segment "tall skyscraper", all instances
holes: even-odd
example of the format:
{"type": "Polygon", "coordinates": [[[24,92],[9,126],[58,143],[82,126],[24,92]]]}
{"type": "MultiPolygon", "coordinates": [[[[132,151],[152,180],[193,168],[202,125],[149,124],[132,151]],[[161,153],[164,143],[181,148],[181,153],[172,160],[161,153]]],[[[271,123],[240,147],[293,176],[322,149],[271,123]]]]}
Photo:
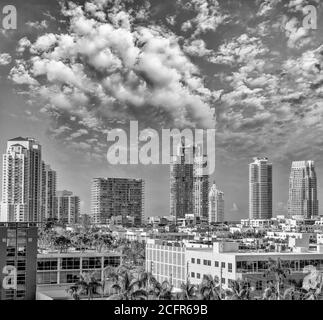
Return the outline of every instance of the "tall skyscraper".
{"type": "Polygon", "coordinates": [[[36,280],[37,258],[37,227],[35,223],[17,223],[11,222],[5,223],[1,222],[0,225],[0,294],[0,300],[35,300],[36,296],[36,280]]]}
{"type": "Polygon", "coordinates": [[[207,219],[208,215],[208,206],[209,180],[209,176],[206,174],[204,169],[207,167],[207,157],[202,153],[202,149],[199,145],[195,150],[194,158],[193,175],[193,210],[194,216],[203,219],[207,219]]]}
{"type": "Polygon", "coordinates": [[[295,216],[307,218],[310,218],[314,216],[318,216],[317,184],[317,179],[315,169],[314,161],[298,161],[292,163],[292,165],[289,182],[289,190],[288,213],[289,217],[295,216]]]}
{"type": "Polygon", "coordinates": [[[45,221],[49,219],[54,219],[56,216],[55,199],[57,182],[56,171],[52,170],[50,166],[45,164],[46,163],[42,162],[42,195],[41,193],[42,199],[42,221],[45,221]]]}
{"type": "Polygon", "coordinates": [[[171,160],[170,169],[170,212],[176,219],[185,217],[185,214],[193,214],[193,166],[193,154],[194,152],[191,146],[187,147],[183,142],[178,149],[177,155],[173,156],[171,160]]]}
{"type": "Polygon", "coordinates": [[[186,214],[194,214],[195,218],[203,218],[207,219],[208,215],[208,191],[209,186],[208,175],[206,175],[203,169],[207,166],[206,156],[203,155],[201,146],[186,146],[183,140],[180,146],[179,146],[177,155],[172,157],[170,168],[170,214],[176,218],[184,218],[186,214]]]}
{"type": "Polygon", "coordinates": [[[69,191],[63,190],[65,191],[57,191],[56,196],[56,203],[55,201],[56,212],[55,217],[60,221],[66,224],[74,224],[79,222],[80,218],[80,198],[77,196],[73,195],[73,193],[69,191]]]}
{"type": "Polygon", "coordinates": [[[35,222],[41,220],[41,187],[42,171],[41,148],[40,144],[34,138],[25,138],[19,137],[14,139],[9,140],[7,144],[7,150],[3,157],[2,192],[1,215],[1,221],[7,222],[35,222]]]}
{"type": "Polygon", "coordinates": [[[249,219],[272,219],[272,164],[268,162],[268,158],[254,158],[254,162],[249,165],[249,219]]]}
{"type": "Polygon", "coordinates": [[[216,185],[214,182],[209,193],[209,223],[225,222],[224,221],[224,194],[222,191],[218,190],[216,185]]]}
{"type": "Polygon", "coordinates": [[[108,178],[96,178],[92,180],[91,195],[91,215],[93,223],[106,223],[112,216],[120,216],[125,217],[129,216],[134,218],[134,224],[138,226],[142,224],[144,212],[144,181],[141,179],[108,178]]]}

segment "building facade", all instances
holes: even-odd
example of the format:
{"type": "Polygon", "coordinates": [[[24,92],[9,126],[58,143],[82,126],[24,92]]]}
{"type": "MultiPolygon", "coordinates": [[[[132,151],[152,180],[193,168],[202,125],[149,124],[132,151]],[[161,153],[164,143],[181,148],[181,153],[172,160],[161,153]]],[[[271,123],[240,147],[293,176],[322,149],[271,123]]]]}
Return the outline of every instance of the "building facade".
{"type": "Polygon", "coordinates": [[[251,287],[255,287],[254,295],[261,296],[266,286],[268,281],[273,281],[275,276],[274,273],[264,276],[269,267],[270,259],[277,261],[279,258],[285,268],[292,272],[284,281],[284,288],[287,289],[290,285],[289,280],[294,280],[298,281],[303,279],[306,273],[304,271],[306,267],[313,266],[319,270],[323,269],[323,252],[321,249],[317,251],[293,252],[268,252],[246,251],[239,250],[239,243],[233,243],[217,242],[211,247],[198,248],[196,247],[186,248],[186,262],[188,265],[190,283],[199,285],[204,275],[211,275],[221,285],[223,289],[229,288],[233,281],[242,280],[247,281],[251,287]]]}
{"type": "Polygon", "coordinates": [[[268,162],[268,158],[254,158],[254,162],[249,165],[249,219],[272,219],[272,164],[268,162]]]}
{"type": "Polygon", "coordinates": [[[61,285],[65,286],[77,282],[81,273],[97,273],[97,279],[101,281],[104,279],[104,269],[107,267],[117,267],[121,265],[122,261],[122,256],[119,254],[111,252],[104,252],[100,253],[96,252],[87,251],[85,252],[74,252],[60,253],[58,252],[37,254],[37,285],[43,287],[61,285]]]}
{"type": "Polygon", "coordinates": [[[55,217],[60,221],[66,224],[75,224],[79,222],[80,218],[80,198],[77,196],[73,195],[73,193],[69,191],[63,190],[65,191],[57,191],[56,201],[55,202],[56,212],[55,217]]]}
{"type": "Polygon", "coordinates": [[[35,223],[21,223],[10,222],[6,223],[0,223],[0,300],[34,300],[36,296],[36,276],[37,254],[37,227],[35,223]]]}
{"type": "Polygon", "coordinates": [[[224,194],[222,191],[218,190],[216,184],[214,183],[211,188],[210,192],[209,193],[209,223],[215,223],[224,222],[224,194]]]}
{"type": "Polygon", "coordinates": [[[1,221],[8,222],[34,222],[41,221],[42,217],[41,212],[42,203],[41,199],[42,185],[41,186],[42,174],[41,145],[35,139],[18,137],[14,139],[9,140],[7,144],[7,150],[3,157],[2,190],[1,217],[1,221]]]}
{"type": "Polygon", "coordinates": [[[203,155],[201,147],[197,147],[194,157],[193,176],[193,212],[194,216],[207,221],[209,204],[208,198],[209,186],[209,177],[206,173],[207,163],[207,156],[203,155]]]}
{"type": "Polygon", "coordinates": [[[318,207],[319,205],[317,197],[317,179],[315,169],[314,161],[299,161],[291,163],[292,165],[289,182],[289,190],[288,213],[289,217],[298,216],[298,217],[309,218],[318,216],[318,207]]]}
{"type": "Polygon", "coordinates": [[[173,241],[162,240],[152,239],[148,239],[146,245],[146,271],[152,273],[156,278],[158,282],[162,283],[163,281],[167,281],[176,288],[180,288],[182,283],[186,283],[186,278],[187,272],[185,264],[185,246],[181,242],[173,241]]]}
{"type": "Polygon", "coordinates": [[[170,214],[176,218],[176,220],[185,218],[185,215],[190,214],[194,214],[195,218],[207,220],[208,214],[208,202],[209,178],[205,169],[207,166],[207,157],[203,154],[201,146],[197,146],[185,145],[183,140],[180,146],[179,146],[177,155],[173,156],[171,160],[170,171],[170,214]]]}
{"type": "Polygon", "coordinates": [[[57,178],[56,171],[52,170],[50,166],[45,164],[43,161],[42,163],[42,213],[41,211],[42,217],[42,221],[45,221],[49,219],[55,219],[56,217],[56,207],[55,202],[57,183],[57,178]]]}
{"type": "Polygon", "coordinates": [[[193,175],[194,171],[193,156],[193,152],[194,152],[192,147],[186,147],[183,143],[178,149],[178,154],[172,157],[170,167],[170,214],[176,218],[176,220],[180,218],[184,218],[186,214],[193,214],[193,175]]]}
{"type": "Polygon", "coordinates": [[[134,217],[134,226],[139,226],[142,224],[144,213],[144,181],[141,179],[106,178],[105,178],[96,178],[92,180],[91,195],[91,215],[93,223],[107,223],[113,216],[134,217]]]}

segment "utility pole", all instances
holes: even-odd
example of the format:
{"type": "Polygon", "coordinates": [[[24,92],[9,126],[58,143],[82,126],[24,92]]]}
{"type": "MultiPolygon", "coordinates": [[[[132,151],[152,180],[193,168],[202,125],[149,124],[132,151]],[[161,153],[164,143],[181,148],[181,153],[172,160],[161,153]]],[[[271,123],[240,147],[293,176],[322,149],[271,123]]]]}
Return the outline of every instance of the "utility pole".
{"type": "Polygon", "coordinates": [[[222,300],[222,276],[223,272],[222,267],[222,262],[218,262],[220,263],[220,296],[222,300]]]}

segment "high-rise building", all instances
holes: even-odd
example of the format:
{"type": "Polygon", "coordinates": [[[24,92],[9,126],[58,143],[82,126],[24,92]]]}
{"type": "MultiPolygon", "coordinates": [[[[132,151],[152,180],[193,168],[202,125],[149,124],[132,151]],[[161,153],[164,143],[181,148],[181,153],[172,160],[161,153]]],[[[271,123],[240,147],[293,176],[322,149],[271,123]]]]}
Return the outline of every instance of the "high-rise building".
{"type": "Polygon", "coordinates": [[[36,223],[23,223],[8,222],[0,224],[0,300],[35,300],[36,296],[36,281],[37,259],[37,228],[36,223]]]}
{"type": "Polygon", "coordinates": [[[1,221],[8,222],[35,222],[41,220],[41,187],[42,171],[41,148],[40,144],[34,138],[25,138],[19,137],[14,139],[9,140],[7,144],[7,150],[3,157],[2,192],[1,215],[1,221]]]}
{"type": "Polygon", "coordinates": [[[197,147],[195,151],[194,159],[193,174],[193,209],[194,217],[207,220],[208,214],[208,204],[209,182],[209,176],[205,172],[207,165],[207,158],[202,152],[201,148],[197,147]]]}
{"type": "Polygon", "coordinates": [[[211,188],[209,194],[209,223],[213,223],[224,222],[224,194],[222,191],[218,190],[216,184],[214,183],[211,188]]]}
{"type": "Polygon", "coordinates": [[[315,169],[314,161],[299,161],[291,163],[292,165],[289,182],[289,193],[288,210],[288,214],[290,217],[295,216],[307,218],[318,216],[317,184],[317,179],[315,169]]]}
{"type": "Polygon", "coordinates": [[[56,195],[56,199],[55,203],[56,211],[55,217],[60,221],[66,224],[75,224],[79,222],[80,216],[80,198],[77,196],[73,195],[73,193],[69,191],[63,190],[65,191],[57,191],[56,195]]]}
{"type": "Polygon", "coordinates": [[[57,183],[56,178],[56,171],[52,170],[50,166],[45,164],[43,161],[42,164],[42,213],[41,211],[42,217],[42,221],[45,221],[49,219],[54,219],[56,216],[55,200],[56,192],[56,187],[57,183]]]}
{"type": "Polygon", "coordinates": [[[186,146],[183,140],[180,146],[179,146],[177,155],[172,157],[170,168],[170,213],[177,219],[185,218],[185,215],[193,213],[195,218],[203,218],[207,219],[208,213],[208,192],[209,185],[208,176],[204,170],[207,166],[207,161],[206,157],[202,152],[200,146],[186,146]]]}
{"type": "Polygon", "coordinates": [[[193,148],[185,146],[183,142],[182,144],[178,149],[177,155],[173,156],[171,160],[170,169],[170,211],[171,215],[177,219],[185,217],[185,214],[193,214],[193,172],[194,174],[193,166],[193,148]]]}
{"type": "Polygon", "coordinates": [[[107,223],[111,217],[121,216],[125,218],[130,217],[134,217],[134,223],[137,227],[142,224],[144,212],[144,181],[140,179],[110,178],[96,178],[92,180],[91,195],[91,215],[93,223],[107,223]]]}
{"type": "Polygon", "coordinates": [[[272,164],[268,162],[268,158],[254,158],[254,162],[249,165],[249,215],[250,219],[272,219],[272,164]]]}

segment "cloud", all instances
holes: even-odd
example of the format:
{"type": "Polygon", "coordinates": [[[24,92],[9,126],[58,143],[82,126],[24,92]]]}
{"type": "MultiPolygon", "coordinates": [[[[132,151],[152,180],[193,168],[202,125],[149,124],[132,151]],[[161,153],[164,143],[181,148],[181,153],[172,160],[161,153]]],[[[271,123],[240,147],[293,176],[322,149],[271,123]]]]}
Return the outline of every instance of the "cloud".
{"type": "Polygon", "coordinates": [[[221,45],[217,53],[210,60],[211,62],[219,64],[235,65],[236,64],[246,63],[254,59],[258,56],[264,56],[269,50],[265,47],[260,39],[256,37],[251,37],[247,34],[243,34],[238,37],[231,40],[221,45]]]}
{"type": "Polygon", "coordinates": [[[21,38],[18,42],[18,45],[16,50],[18,53],[22,53],[25,52],[26,48],[30,47],[31,46],[31,42],[29,41],[27,37],[23,37],[25,38],[21,38]]]}
{"type": "Polygon", "coordinates": [[[189,20],[185,21],[182,25],[182,31],[187,31],[194,30],[192,37],[196,37],[209,31],[216,31],[219,25],[223,24],[229,16],[229,15],[222,13],[222,11],[218,1],[216,0],[205,1],[203,0],[190,0],[186,5],[182,5],[183,9],[187,8],[195,13],[195,17],[189,20]]]}
{"type": "Polygon", "coordinates": [[[12,60],[11,55],[7,53],[0,53],[0,66],[2,66],[10,64],[12,60]]]}
{"type": "MultiPolygon", "coordinates": [[[[63,10],[63,14],[70,19],[69,34],[48,33],[39,37],[30,46],[31,57],[23,66],[17,65],[11,70],[11,77],[17,84],[33,84],[33,95],[42,99],[45,104],[49,103],[53,108],[66,110],[80,118],[83,124],[90,128],[104,122],[106,118],[125,119],[135,118],[146,122],[148,118],[156,120],[155,125],[213,127],[214,123],[212,107],[213,96],[205,86],[198,67],[191,62],[179,45],[179,38],[169,30],[154,25],[146,26],[136,25],[134,22],[136,18],[117,6],[111,9],[103,2],[86,3],[85,8],[71,3],[63,10]]],[[[194,46],[203,44],[195,42],[194,46]]]]}
{"type": "Polygon", "coordinates": [[[48,28],[48,22],[45,20],[41,20],[43,21],[36,21],[34,22],[30,21],[26,22],[26,25],[31,28],[33,28],[39,30],[44,30],[48,28]]]}

